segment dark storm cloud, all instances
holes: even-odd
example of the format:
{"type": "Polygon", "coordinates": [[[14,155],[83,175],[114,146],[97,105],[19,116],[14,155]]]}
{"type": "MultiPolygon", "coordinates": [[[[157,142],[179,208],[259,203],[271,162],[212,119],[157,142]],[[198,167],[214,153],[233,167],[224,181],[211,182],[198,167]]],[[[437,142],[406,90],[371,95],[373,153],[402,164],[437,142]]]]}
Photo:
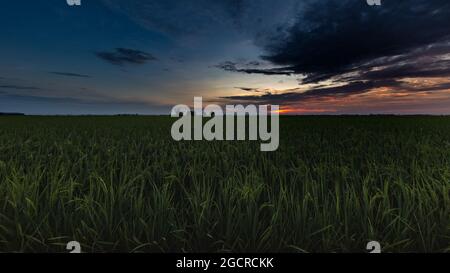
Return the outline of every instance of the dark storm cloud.
{"type": "Polygon", "coordinates": [[[51,74],[62,76],[70,77],[83,78],[90,78],[91,76],[83,74],[74,73],[66,72],[48,72],[51,74]]]}
{"type": "Polygon", "coordinates": [[[306,74],[305,82],[318,82],[346,72],[366,62],[383,57],[404,54],[420,47],[448,39],[450,35],[450,2],[446,0],[383,1],[382,7],[372,7],[367,5],[366,1],[343,0],[341,1],[329,0],[308,1],[300,15],[296,25],[290,29],[289,38],[273,44],[266,48],[268,52],[263,58],[275,64],[288,67],[298,74],[306,74]]]}
{"type": "Polygon", "coordinates": [[[439,58],[429,59],[425,62],[412,63],[425,55],[437,57],[441,55],[450,53],[450,46],[445,42],[450,40],[450,1],[443,0],[384,1],[381,7],[371,7],[364,1],[344,0],[340,1],[330,0],[320,0],[318,1],[304,1],[302,9],[298,11],[296,22],[292,27],[288,28],[288,34],[285,39],[274,39],[269,43],[263,46],[267,53],[262,57],[277,67],[264,69],[246,66],[233,62],[225,62],[216,66],[226,71],[253,74],[276,75],[286,75],[299,74],[304,75],[302,83],[316,83],[343,75],[352,72],[360,75],[378,66],[392,65],[385,70],[372,73],[368,72],[364,75],[370,79],[374,77],[381,78],[385,75],[391,78],[398,77],[405,77],[444,76],[448,75],[449,61],[444,61],[438,64],[439,58]],[[426,68],[424,64],[434,67],[440,65],[438,69],[426,68]],[[381,60],[378,64],[372,61],[381,60]]]}
{"type": "Polygon", "coordinates": [[[95,53],[97,57],[101,59],[114,65],[123,66],[129,64],[144,64],[151,61],[157,60],[152,54],[148,53],[138,50],[126,48],[117,48],[113,51],[104,51],[95,53]]]}
{"type": "MultiPolygon", "coordinates": [[[[122,0],[103,0],[106,5],[128,16],[142,26],[168,34],[175,39],[186,36],[202,41],[201,37],[207,37],[209,42],[205,47],[224,39],[236,39],[232,33],[238,33],[255,44],[264,51],[262,63],[271,63],[270,67],[259,62],[250,63],[230,62],[219,63],[216,67],[229,72],[274,76],[281,75],[298,75],[302,79],[301,83],[317,83],[327,80],[345,80],[346,74],[353,73],[350,80],[359,81],[369,80],[377,75],[369,74],[373,68],[379,69],[382,65],[371,63],[375,60],[388,57],[390,67],[383,72],[401,72],[395,69],[405,70],[397,76],[412,75],[412,69],[418,66],[411,63],[402,67],[402,58],[398,56],[413,52],[420,48],[450,40],[450,2],[446,0],[414,0],[404,1],[384,0],[381,6],[369,6],[365,0],[288,0],[284,1],[258,0],[185,0],[181,5],[179,0],[138,0],[134,1],[122,0]]],[[[114,64],[123,63],[108,52],[104,52],[101,57],[114,64]]],[[[439,75],[445,68],[430,71],[420,70],[416,75],[439,75]]],[[[436,54],[449,53],[448,47],[434,48],[436,54]]]]}
{"type": "Polygon", "coordinates": [[[298,75],[300,84],[316,84],[306,91],[302,89],[282,90],[262,95],[236,96],[225,97],[221,99],[249,102],[289,104],[298,101],[331,97],[345,97],[357,94],[363,94],[378,88],[384,88],[390,92],[432,92],[450,89],[450,80],[444,80],[450,76],[450,2],[442,0],[383,1],[382,7],[370,7],[363,1],[349,1],[318,0],[320,1],[305,1],[304,8],[300,11],[296,22],[285,39],[275,39],[272,43],[265,46],[266,54],[262,58],[277,68],[265,69],[250,67],[234,62],[225,62],[217,66],[226,71],[252,74],[275,75],[298,75]],[[423,78],[440,79],[425,83],[423,78]],[[418,79],[414,84],[405,79],[418,79]],[[333,84],[325,83],[329,79],[333,84]]]}

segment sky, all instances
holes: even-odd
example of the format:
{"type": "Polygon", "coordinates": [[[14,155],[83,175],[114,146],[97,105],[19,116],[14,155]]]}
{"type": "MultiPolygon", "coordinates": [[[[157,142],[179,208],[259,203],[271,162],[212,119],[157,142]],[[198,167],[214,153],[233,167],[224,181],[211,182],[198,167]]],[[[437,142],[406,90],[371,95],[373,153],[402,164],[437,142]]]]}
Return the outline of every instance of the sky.
{"type": "Polygon", "coordinates": [[[136,0],[81,0],[81,6],[69,6],[65,0],[3,0],[0,10],[0,112],[16,112],[47,115],[64,114],[168,114],[173,106],[180,104],[192,105],[194,97],[202,96],[205,104],[266,104],[279,105],[283,114],[450,114],[450,0],[382,0],[382,6],[369,6],[366,0],[136,0]]]}

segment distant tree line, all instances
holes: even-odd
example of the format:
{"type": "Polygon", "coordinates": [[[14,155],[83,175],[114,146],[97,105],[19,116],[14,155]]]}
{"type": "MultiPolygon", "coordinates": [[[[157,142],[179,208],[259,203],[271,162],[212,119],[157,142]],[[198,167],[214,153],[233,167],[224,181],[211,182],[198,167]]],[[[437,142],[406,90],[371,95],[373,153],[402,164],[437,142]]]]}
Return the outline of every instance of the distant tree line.
{"type": "Polygon", "coordinates": [[[0,112],[0,116],[23,116],[26,114],[22,113],[4,113],[0,112]]]}

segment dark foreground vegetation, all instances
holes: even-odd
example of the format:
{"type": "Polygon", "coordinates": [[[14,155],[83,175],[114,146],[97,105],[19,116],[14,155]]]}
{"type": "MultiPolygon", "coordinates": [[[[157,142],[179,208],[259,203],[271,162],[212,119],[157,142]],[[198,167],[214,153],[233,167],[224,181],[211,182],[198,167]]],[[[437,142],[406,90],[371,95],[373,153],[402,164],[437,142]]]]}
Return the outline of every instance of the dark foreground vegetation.
{"type": "Polygon", "coordinates": [[[364,251],[367,241],[380,240],[385,252],[450,252],[450,117],[282,117],[281,122],[281,139],[279,151],[271,153],[262,153],[258,142],[176,142],[171,139],[170,128],[173,120],[167,117],[11,117],[0,117],[0,251],[65,251],[66,242],[74,240],[81,242],[84,251],[169,252],[263,252],[337,252],[364,251]]]}

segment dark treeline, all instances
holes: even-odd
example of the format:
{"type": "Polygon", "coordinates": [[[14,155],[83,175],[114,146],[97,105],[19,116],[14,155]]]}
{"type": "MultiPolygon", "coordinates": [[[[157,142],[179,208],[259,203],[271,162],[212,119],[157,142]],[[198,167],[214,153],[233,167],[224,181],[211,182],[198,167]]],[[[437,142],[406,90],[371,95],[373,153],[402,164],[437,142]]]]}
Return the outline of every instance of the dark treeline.
{"type": "Polygon", "coordinates": [[[25,114],[23,113],[4,113],[0,112],[0,116],[25,116],[25,114]]]}

